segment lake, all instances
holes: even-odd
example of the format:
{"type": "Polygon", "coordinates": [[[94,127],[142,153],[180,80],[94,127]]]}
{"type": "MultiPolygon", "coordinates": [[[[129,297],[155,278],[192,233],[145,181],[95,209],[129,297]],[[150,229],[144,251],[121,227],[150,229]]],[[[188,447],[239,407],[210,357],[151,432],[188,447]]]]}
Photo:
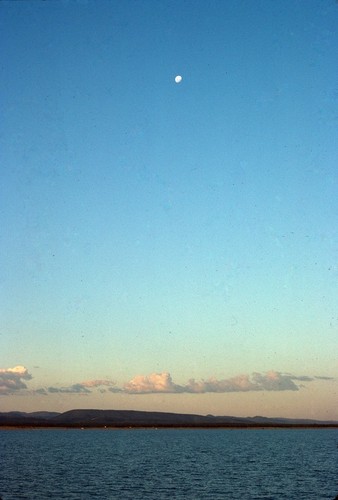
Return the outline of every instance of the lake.
{"type": "Polygon", "coordinates": [[[0,430],[0,496],[2,500],[88,499],[92,498],[107,499],[229,499],[312,500],[328,499],[333,500],[338,493],[337,469],[338,461],[338,429],[133,429],[124,430],[102,429],[93,430],[69,429],[36,429],[32,430],[0,430]]]}

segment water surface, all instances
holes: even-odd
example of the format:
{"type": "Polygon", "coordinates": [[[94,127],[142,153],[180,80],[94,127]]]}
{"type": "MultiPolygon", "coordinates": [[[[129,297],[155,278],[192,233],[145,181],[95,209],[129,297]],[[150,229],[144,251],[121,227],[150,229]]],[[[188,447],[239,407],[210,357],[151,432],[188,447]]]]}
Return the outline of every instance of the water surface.
{"type": "Polygon", "coordinates": [[[88,499],[92,498],[109,499],[230,499],[311,500],[334,499],[338,492],[337,470],[338,444],[338,429],[240,429],[195,430],[182,429],[80,430],[38,429],[34,430],[0,431],[0,495],[3,500],[88,499]]]}

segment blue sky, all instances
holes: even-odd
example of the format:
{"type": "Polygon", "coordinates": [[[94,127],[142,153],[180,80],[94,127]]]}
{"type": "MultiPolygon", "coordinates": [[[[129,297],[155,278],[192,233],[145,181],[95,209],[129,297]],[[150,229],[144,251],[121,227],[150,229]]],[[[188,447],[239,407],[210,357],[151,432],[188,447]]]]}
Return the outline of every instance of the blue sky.
{"type": "Polygon", "coordinates": [[[1,226],[0,283],[2,309],[0,362],[5,408],[70,408],[85,404],[77,391],[54,393],[47,388],[68,388],[85,381],[113,381],[119,389],[136,377],[148,386],[148,395],[107,392],[108,385],[84,385],[101,389],[86,394],[86,406],[206,411],[212,404],[216,413],[257,413],[263,396],[266,414],[338,416],[336,409],[338,316],[337,311],[337,74],[336,63],[338,6],[334,1],[128,1],[120,2],[1,2],[3,124],[1,146],[0,222],[1,226]],[[173,391],[166,373],[182,388],[191,379],[224,381],[219,387],[237,390],[200,394],[165,394],[173,391]],[[257,391],[228,382],[243,374],[253,381],[252,374],[278,373],[281,391],[260,385],[257,404],[257,391]],[[288,390],[291,377],[311,377],[305,387],[288,390]],[[157,372],[165,385],[159,391],[148,377],[157,372]],[[179,85],[173,80],[178,73],[184,78],[179,85]],[[19,380],[27,387],[15,386],[19,380]]]}

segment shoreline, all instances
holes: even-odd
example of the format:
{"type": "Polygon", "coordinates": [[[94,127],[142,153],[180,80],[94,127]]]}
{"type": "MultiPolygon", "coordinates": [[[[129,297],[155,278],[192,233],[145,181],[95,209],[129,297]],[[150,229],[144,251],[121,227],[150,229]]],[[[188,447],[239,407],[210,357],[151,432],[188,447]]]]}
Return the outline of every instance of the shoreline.
{"type": "Polygon", "coordinates": [[[59,430],[137,430],[210,430],[260,430],[283,429],[293,429],[298,430],[305,429],[338,429],[338,424],[316,425],[301,424],[297,425],[288,424],[284,425],[220,425],[208,426],[198,425],[194,426],[190,425],[119,425],[76,425],[72,426],[68,425],[60,425],[56,426],[48,425],[10,425],[0,425],[0,432],[3,430],[59,430]]]}

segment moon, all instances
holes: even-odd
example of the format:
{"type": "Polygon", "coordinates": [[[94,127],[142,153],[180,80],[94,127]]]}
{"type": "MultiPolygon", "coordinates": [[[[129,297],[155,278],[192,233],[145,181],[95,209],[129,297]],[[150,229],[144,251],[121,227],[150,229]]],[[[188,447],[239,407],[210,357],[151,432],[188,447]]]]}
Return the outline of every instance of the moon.
{"type": "Polygon", "coordinates": [[[177,83],[181,83],[182,81],[182,76],[178,75],[175,77],[175,82],[177,83]]]}

